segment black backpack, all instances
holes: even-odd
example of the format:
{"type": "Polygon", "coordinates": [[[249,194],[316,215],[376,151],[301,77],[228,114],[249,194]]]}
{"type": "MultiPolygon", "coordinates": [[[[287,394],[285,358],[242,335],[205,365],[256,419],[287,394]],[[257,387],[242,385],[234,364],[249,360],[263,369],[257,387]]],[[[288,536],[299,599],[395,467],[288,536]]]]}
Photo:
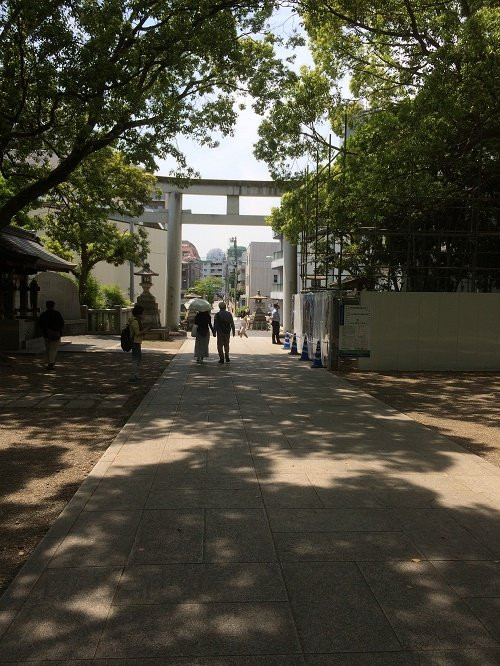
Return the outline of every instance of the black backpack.
{"type": "Polygon", "coordinates": [[[128,323],[121,332],[121,337],[120,341],[121,347],[123,351],[127,352],[131,351],[132,347],[132,340],[130,328],[128,323]]]}

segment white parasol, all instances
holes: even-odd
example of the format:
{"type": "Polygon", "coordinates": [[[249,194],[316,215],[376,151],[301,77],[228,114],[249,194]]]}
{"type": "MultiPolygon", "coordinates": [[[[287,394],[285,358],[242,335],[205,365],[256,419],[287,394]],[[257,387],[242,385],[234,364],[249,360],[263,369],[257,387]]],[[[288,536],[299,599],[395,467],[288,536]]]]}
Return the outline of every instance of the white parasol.
{"type": "Polygon", "coordinates": [[[190,310],[203,312],[204,311],[211,311],[212,307],[210,303],[204,299],[200,298],[196,298],[189,301],[184,306],[190,310]]]}

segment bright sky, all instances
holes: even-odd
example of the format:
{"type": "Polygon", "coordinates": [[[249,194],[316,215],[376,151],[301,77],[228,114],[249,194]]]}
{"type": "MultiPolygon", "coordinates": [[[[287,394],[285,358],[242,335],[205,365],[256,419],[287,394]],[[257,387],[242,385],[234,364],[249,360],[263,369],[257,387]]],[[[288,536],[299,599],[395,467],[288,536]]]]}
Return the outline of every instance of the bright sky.
{"type": "MultiPolygon", "coordinates": [[[[240,112],[233,137],[221,139],[219,147],[214,149],[202,147],[186,140],[180,140],[179,145],[187,155],[189,165],[199,172],[202,178],[215,179],[248,180],[271,180],[266,164],[257,161],[253,155],[253,146],[257,139],[257,130],[261,119],[250,108],[240,112]]],[[[191,225],[184,225],[182,237],[195,245],[203,258],[210,249],[218,247],[226,251],[230,245],[229,238],[236,235],[238,245],[246,246],[253,241],[273,241],[271,228],[191,225]]],[[[225,213],[223,197],[184,196],[183,198],[183,209],[191,209],[193,213],[225,213]]],[[[279,206],[279,198],[273,199],[240,200],[240,214],[268,214],[272,206],[279,206]]],[[[280,10],[273,20],[273,26],[283,33],[289,34],[293,28],[298,26],[297,20],[291,17],[288,10],[280,10]]],[[[297,59],[295,65],[311,64],[311,57],[307,49],[303,48],[296,51],[297,59]]],[[[162,161],[159,166],[158,174],[167,175],[172,165],[167,161],[162,161]]]]}

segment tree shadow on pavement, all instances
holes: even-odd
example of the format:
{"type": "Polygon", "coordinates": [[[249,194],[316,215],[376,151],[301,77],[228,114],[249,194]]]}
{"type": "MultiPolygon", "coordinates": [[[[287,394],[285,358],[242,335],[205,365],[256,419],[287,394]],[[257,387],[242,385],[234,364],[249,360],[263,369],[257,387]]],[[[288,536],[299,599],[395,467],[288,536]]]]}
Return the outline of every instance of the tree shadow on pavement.
{"type": "Polygon", "coordinates": [[[73,495],[99,458],[172,358],[169,354],[148,351],[144,356],[145,381],[140,385],[129,386],[130,358],[122,353],[112,352],[60,354],[56,373],[45,372],[42,358],[29,355],[15,356],[8,367],[2,367],[2,386],[0,393],[0,529],[1,536],[0,561],[0,591],[4,588],[73,495]]]}
{"type": "Polygon", "coordinates": [[[65,519],[48,532],[38,561],[26,566],[1,601],[7,627],[0,643],[0,661],[87,660],[99,665],[109,659],[131,659],[130,663],[229,665],[416,664],[497,664],[500,659],[500,545],[498,484],[500,473],[454,443],[326,373],[316,378],[302,368],[290,374],[289,360],[277,357],[270,380],[263,360],[256,358],[241,378],[240,370],[176,366],[142,405],[135,418],[99,463],[99,473],[87,480],[70,504],[65,519]]]}
{"type": "Polygon", "coordinates": [[[469,450],[488,459],[500,467],[500,433],[499,429],[500,413],[500,378],[497,372],[451,372],[400,372],[396,373],[378,372],[360,372],[342,374],[345,378],[377,398],[385,402],[449,437],[469,450]]]}

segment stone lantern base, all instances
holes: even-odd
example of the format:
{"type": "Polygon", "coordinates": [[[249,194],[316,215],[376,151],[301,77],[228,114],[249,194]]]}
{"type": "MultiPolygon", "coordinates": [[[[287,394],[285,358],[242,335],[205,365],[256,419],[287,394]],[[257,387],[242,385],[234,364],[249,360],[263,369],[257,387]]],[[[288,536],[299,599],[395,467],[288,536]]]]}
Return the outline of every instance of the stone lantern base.
{"type": "Polygon", "coordinates": [[[142,319],[145,324],[154,328],[160,328],[160,313],[154,296],[147,292],[143,292],[137,299],[137,304],[144,308],[142,319]]]}
{"type": "Polygon", "coordinates": [[[268,324],[266,316],[262,310],[258,309],[255,313],[252,325],[252,330],[261,330],[268,331],[268,324]]]}

